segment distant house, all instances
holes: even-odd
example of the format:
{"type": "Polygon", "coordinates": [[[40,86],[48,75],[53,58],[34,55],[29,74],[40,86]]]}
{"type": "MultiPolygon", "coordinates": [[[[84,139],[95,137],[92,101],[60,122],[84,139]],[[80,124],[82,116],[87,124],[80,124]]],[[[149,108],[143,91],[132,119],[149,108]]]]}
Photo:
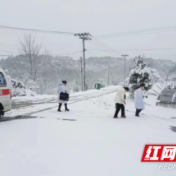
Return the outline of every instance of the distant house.
{"type": "Polygon", "coordinates": [[[176,108],[176,89],[171,89],[165,88],[167,89],[164,89],[161,93],[158,98],[158,101],[156,105],[167,107],[171,107],[176,108]]]}

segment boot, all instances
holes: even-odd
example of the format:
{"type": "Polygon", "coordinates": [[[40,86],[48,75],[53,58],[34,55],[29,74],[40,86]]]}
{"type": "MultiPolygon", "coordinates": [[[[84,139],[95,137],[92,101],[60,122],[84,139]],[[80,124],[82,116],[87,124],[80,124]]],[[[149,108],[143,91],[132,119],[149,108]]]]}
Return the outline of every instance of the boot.
{"type": "Polygon", "coordinates": [[[62,104],[60,102],[59,104],[58,111],[61,112],[61,108],[62,104]]]}
{"type": "Polygon", "coordinates": [[[122,115],[121,118],[126,118],[126,116],[124,115],[122,115]]]}
{"type": "Polygon", "coordinates": [[[65,111],[69,111],[68,107],[67,109],[67,104],[65,104],[65,111]]]}

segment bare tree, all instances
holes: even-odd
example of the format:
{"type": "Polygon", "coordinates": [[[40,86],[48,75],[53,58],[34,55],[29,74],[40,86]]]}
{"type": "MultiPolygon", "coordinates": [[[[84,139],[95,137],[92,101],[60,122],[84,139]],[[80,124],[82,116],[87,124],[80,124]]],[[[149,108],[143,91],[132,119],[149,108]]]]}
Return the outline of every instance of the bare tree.
{"type": "Polygon", "coordinates": [[[40,93],[43,94],[45,90],[49,89],[48,86],[52,86],[50,82],[51,80],[55,79],[54,75],[52,78],[52,75],[55,69],[53,65],[52,66],[51,56],[51,52],[49,50],[45,49],[44,54],[43,53],[40,57],[41,64],[40,62],[40,66],[39,73],[38,73],[40,80],[39,78],[38,82],[40,86],[40,93]]]}
{"type": "Polygon", "coordinates": [[[29,75],[31,80],[36,81],[36,80],[39,75],[40,70],[40,66],[41,60],[39,56],[41,52],[42,46],[41,44],[37,44],[36,41],[36,37],[31,34],[27,34],[29,35],[24,35],[23,39],[24,40],[20,42],[20,49],[22,53],[22,55],[24,55],[26,59],[28,67],[29,67],[29,75]]]}

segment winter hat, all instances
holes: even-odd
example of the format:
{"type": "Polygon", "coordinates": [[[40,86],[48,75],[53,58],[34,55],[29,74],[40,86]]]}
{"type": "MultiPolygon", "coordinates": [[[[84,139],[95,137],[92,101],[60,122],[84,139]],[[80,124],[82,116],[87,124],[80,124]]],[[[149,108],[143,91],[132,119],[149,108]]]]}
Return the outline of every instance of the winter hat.
{"type": "Polygon", "coordinates": [[[63,84],[67,84],[67,81],[63,80],[62,82],[63,84]]]}

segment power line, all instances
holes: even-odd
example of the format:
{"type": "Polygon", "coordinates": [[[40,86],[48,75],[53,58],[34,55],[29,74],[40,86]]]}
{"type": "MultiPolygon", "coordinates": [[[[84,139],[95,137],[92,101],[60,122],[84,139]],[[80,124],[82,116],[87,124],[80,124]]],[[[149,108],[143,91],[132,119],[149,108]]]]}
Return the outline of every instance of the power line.
{"type": "Polygon", "coordinates": [[[99,40],[97,39],[93,36],[91,36],[94,41],[100,45],[106,48],[107,49],[108,49],[115,52],[120,53],[118,51],[110,47],[99,40]]]}
{"type": "MultiPolygon", "coordinates": [[[[97,50],[102,51],[104,51],[108,53],[113,53],[114,55],[115,52],[111,50],[110,51],[108,47],[108,49],[98,43],[97,43],[93,41],[89,42],[89,40],[88,43],[90,43],[92,46],[92,44],[97,46],[101,49],[97,49],[97,50]],[[104,47],[103,48],[103,49],[100,48],[104,47]]],[[[90,48],[89,51],[91,50],[90,48]]]]}
{"type": "Polygon", "coordinates": [[[57,56],[63,56],[70,55],[78,53],[81,53],[83,51],[76,51],[78,52],[68,53],[56,55],[57,56]]]}
{"type": "Polygon", "coordinates": [[[121,50],[129,50],[127,51],[134,50],[175,50],[176,48],[151,48],[147,49],[118,49],[121,50]]]}
{"type": "Polygon", "coordinates": [[[95,54],[91,53],[89,50],[85,50],[93,56],[95,54]]]}
{"type": "Polygon", "coordinates": [[[82,49],[81,48],[80,46],[82,45],[82,43],[81,41],[75,48],[74,52],[75,50],[75,53],[78,49],[82,49]]]}
{"type": "MultiPolygon", "coordinates": [[[[93,44],[99,47],[102,47],[99,49],[94,50],[90,49],[86,50],[90,53],[90,51],[102,51],[110,54],[117,55],[117,52],[109,49],[110,48],[107,48],[101,45],[100,44],[93,41],[92,41],[88,43],[93,44]],[[101,48],[102,48],[102,49],[101,50],[101,48]]],[[[119,54],[119,53],[118,52],[118,54],[119,54]]]]}
{"type": "Polygon", "coordinates": [[[110,47],[99,40],[97,39],[93,36],[91,36],[93,40],[92,39],[91,44],[93,41],[93,44],[100,46],[98,47],[103,47],[104,51],[106,51],[106,52],[115,54],[118,53],[119,55],[120,52],[110,47]]]}
{"type": "MultiPolygon", "coordinates": [[[[92,39],[91,43],[90,41],[87,42],[91,45],[93,45],[99,47],[99,49],[102,49],[102,46],[99,45],[99,42],[98,44],[94,41],[92,39]]],[[[104,50],[105,52],[105,49],[104,50]]],[[[106,49],[106,51],[107,51],[107,50],[106,49]]]]}
{"type": "MultiPolygon", "coordinates": [[[[76,51],[78,52],[68,53],[58,54],[55,56],[65,56],[75,54],[83,52],[81,51],[76,51]]],[[[13,53],[13,52],[2,50],[0,49],[2,51],[9,53],[13,53]]],[[[2,55],[5,56],[12,56],[10,55],[2,55]]],[[[19,55],[20,55],[20,54],[19,53],[19,55]]]]}
{"type": "Polygon", "coordinates": [[[4,50],[0,49],[0,51],[1,51],[9,53],[15,53],[15,52],[4,50]]]}
{"type": "Polygon", "coordinates": [[[10,45],[6,46],[7,44],[0,43],[0,47],[7,48],[14,49],[14,50],[18,48],[17,46],[13,45],[14,46],[10,45]]]}
{"type": "Polygon", "coordinates": [[[136,30],[124,32],[122,32],[111,34],[101,35],[95,37],[102,38],[109,38],[123,36],[137,34],[149,34],[161,32],[172,31],[176,30],[176,26],[171,26],[167,27],[163,27],[153,28],[141,30],[136,30]]]}
{"type": "Polygon", "coordinates": [[[171,26],[173,27],[165,27],[153,28],[142,30],[136,30],[124,32],[122,32],[111,34],[97,36],[95,36],[99,38],[100,37],[107,37],[117,35],[131,34],[135,33],[148,32],[159,31],[157,30],[161,31],[159,30],[165,30],[176,29],[176,26],[171,26]]]}
{"type": "MultiPolygon", "coordinates": [[[[93,49],[89,49],[86,51],[92,51],[90,52],[94,51],[97,51],[108,52],[107,50],[93,49]]],[[[172,55],[162,54],[153,54],[153,53],[150,55],[162,55],[169,56],[176,57],[176,55],[172,55]]],[[[128,51],[128,52],[132,52],[132,51],[128,51]]],[[[134,51],[134,52],[138,52],[136,51],[134,51]]],[[[143,54],[145,54],[144,52],[143,54]]]]}
{"type": "MultiPolygon", "coordinates": [[[[117,50],[122,50],[123,52],[123,50],[127,51],[136,50],[175,50],[176,48],[151,48],[147,49],[119,49],[117,50]]],[[[99,50],[97,49],[88,49],[91,50],[99,50]]],[[[100,51],[104,51],[106,50],[102,50],[100,51]]]]}
{"type": "Polygon", "coordinates": [[[1,56],[12,56],[10,55],[0,55],[1,56]]]}
{"type": "Polygon", "coordinates": [[[0,26],[1,29],[14,30],[28,31],[35,32],[45,33],[56,34],[66,34],[73,35],[76,33],[68,32],[56,31],[42,30],[35,29],[23,28],[16,27],[6,26],[0,26]]]}

